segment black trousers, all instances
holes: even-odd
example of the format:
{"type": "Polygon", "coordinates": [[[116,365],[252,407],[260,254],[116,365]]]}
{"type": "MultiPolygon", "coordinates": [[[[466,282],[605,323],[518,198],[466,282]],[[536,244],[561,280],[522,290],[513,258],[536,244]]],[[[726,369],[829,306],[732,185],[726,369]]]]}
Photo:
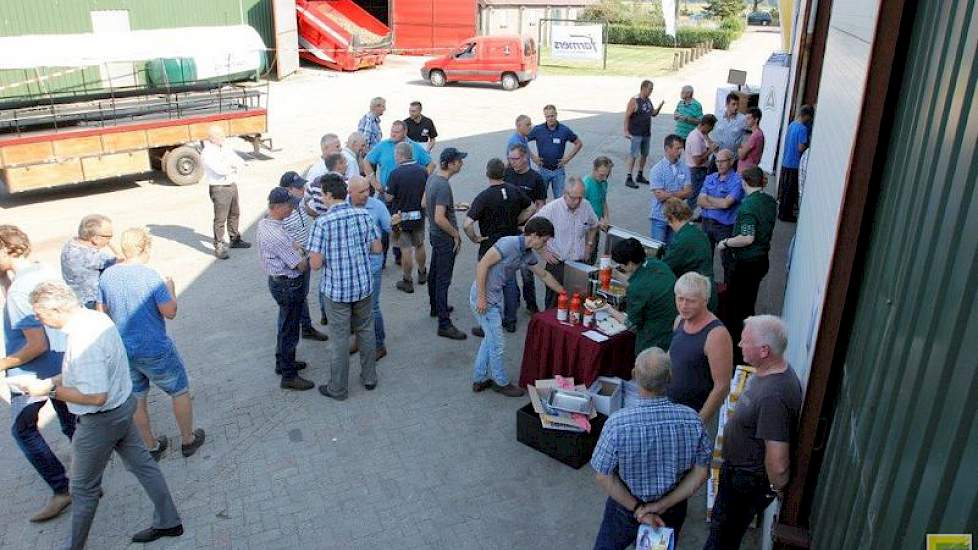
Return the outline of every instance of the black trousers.
{"type": "Polygon", "coordinates": [[[430,236],[430,243],[432,248],[429,268],[428,291],[431,310],[437,313],[439,328],[447,328],[452,325],[447,297],[452,278],[456,256],[454,249],[454,242],[451,238],[444,236],[430,236]]]}
{"type": "Polygon", "coordinates": [[[715,500],[711,518],[710,531],[704,550],[738,550],[743,537],[753,518],[766,509],[774,497],[769,488],[769,483],[765,475],[725,466],[721,470],[718,493],[715,500]]]}
{"type": "Polygon", "coordinates": [[[738,344],[740,340],[744,319],[755,314],[755,306],[760,284],[769,269],[769,263],[767,255],[759,258],[747,260],[734,260],[727,278],[727,297],[726,318],[722,320],[730,332],[734,345],[735,364],[739,364],[743,361],[738,344]]]}
{"type": "MultiPolygon", "coordinates": [[[[560,262],[552,265],[548,263],[545,267],[546,271],[550,273],[557,281],[563,284],[563,277],[565,264],[564,262],[560,262]]],[[[545,308],[548,309],[556,307],[558,295],[548,287],[546,287],[545,296],[545,308]]]]}
{"type": "Polygon", "coordinates": [[[236,184],[210,186],[210,197],[212,201],[214,211],[213,228],[214,244],[224,242],[225,225],[229,236],[232,241],[240,239],[239,229],[239,213],[238,192],[236,184]]]}
{"type": "MultiPolygon", "coordinates": [[[[716,246],[719,241],[732,236],[733,229],[733,225],[724,225],[712,219],[703,217],[702,222],[702,228],[708,237],[711,244],[711,258],[716,251],[716,246]]],[[[729,275],[730,267],[733,260],[730,251],[725,249],[721,253],[721,263],[724,275],[722,280],[726,282],[729,275]]]]}
{"type": "Polygon", "coordinates": [[[799,203],[799,183],[798,179],[799,175],[798,169],[781,167],[781,178],[778,193],[778,199],[779,203],[778,212],[778,218],[783,221],[796,222],[797,218],[799,203]]]}

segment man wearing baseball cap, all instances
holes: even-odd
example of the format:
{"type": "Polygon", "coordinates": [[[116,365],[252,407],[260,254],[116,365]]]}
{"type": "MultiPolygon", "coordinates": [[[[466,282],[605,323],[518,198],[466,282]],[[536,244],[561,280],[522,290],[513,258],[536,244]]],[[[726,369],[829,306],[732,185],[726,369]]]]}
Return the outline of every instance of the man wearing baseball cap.
{"type": "Polygon", "coordinates": [[[268,276],[268,286],[273,298],[279,306],[277,326],[276,361],[275,372],[281,376],[280,388],[300,391],[312,389],[315,384],[298,376],[298,370],[305,368],[306,364],[295,360],[295,351],[299,339],[302,305],[306,300],[308,278],[303,274],[308,271],[308,260],[304,252],[295,247],[295,242],[282,223],[293,211],[292,197],[286,187],[273,188],[268,197],[268,216],[259,221],[256,234],[263,269],[268,276]]]}
{"type": "Polygon", "coordinates": [[[426,189],[426,210],[432,221],[429,225],[429,238],[432,250],[429,268],[429,286],[430,316],[438,318],[438,335],[455,340],[464,340],[468,336],[453,325],[450,316],[452,308],[448,303],[448,290],[450,286],[456,257],[461,247],[461,240],[456,219],[454,198],[449,179],[462,170],[463,160],[468,154],[450,146],[441,152],[439,167],[428,179],[426,189]]]}
{"type": "MultiPolygon", "coordinates": [[[[293,208],[292,213],[283,220],[283,225],[299,250],[304,250],[313,220],[302,204],[305,194],[305,190],[308,186],[308,182],[294,171],[288,171],[281,176],[280,186],[288,191],[293,208]]],[[[329,336],[316,330],[312,324],[307,300],[304,300],[302,306],[301,322],[302,332],[302,338],[320,341],[326,341],[329,336]]],[[[310,285],[311,271],[307,270],[303,274],[305,289],[303,295],[307,297],[310,285]]],[[[326,319],[324,307],[320,298],[321,324],[326,326],[326,319]]]]}

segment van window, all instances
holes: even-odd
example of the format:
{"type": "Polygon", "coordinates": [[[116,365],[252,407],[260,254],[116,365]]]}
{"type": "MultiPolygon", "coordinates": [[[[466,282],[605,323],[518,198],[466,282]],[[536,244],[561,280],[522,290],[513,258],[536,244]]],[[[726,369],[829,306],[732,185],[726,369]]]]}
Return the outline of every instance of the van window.
{"type": "Polygon", "coordinates": [[[524,56],[532,56],[536,54],[536,49],[534,40],[531,38],[524,40],[524,56]]]}
{"type": "Polygon", "coordinates": [[[457,59],[465,59],[474,58],[476,53],[476,44],[477,43],[474,42],[463,45],[455,55],[454,57],[457,59]]]}

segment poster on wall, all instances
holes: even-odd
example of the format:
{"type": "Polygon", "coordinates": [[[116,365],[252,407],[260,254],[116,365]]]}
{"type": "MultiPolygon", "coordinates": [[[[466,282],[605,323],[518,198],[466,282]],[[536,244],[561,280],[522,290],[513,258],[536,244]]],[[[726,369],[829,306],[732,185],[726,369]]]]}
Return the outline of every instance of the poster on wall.
{"type": "Polygon", "coordinates": [[[603,25],[553,25],[550,35],[550,48],[552,57],[566,59],[581,59],[602,60],[604,55],[603,48],[603,25]]]}

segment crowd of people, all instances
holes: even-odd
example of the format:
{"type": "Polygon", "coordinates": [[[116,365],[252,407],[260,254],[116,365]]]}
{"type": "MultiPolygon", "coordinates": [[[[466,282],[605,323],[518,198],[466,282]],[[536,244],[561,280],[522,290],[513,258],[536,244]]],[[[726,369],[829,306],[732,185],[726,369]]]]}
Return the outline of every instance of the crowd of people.
{"type": "MultiPolygon", "coordinates": [[[[330,342],[329,380],[317,387],[322,396],[341,401],[349,397],[350,356],[359,355],[360,383],[368,392],[378,387],[377,363],[387,355],[381,283],[389,252],[401,269],[394,289],[407,294],[426,284],[430,317],[437,318],[437,336],[462,341],[469,336],[456,326],[448,296],[463,235],[478,246],[468,302],[481,343],[473,362],[472,389],[520,398],[525,391],[510,381],[504,362],[504,332],[515,333],[520,301],[531,314],[539,311],[535,279],[545,286],[545,308],[553,308],[563,287],[566,262],[596,262],[602,233],[612,224],[608,190],[614,164],[608,156],[597,156],[587,177],[566,174],[566,165],[583,150],[583,142],[549,104],[543,110],[544,122],[534,126],[529,115],[519,115],[502,157],[485,164],[485,187],[469,205],[454,201],[453,180],[464,168],[467,153],[451,146],[434,153],[438,132],[419,102],[411,102],[407,118],[393,122],[385,139],[381,124],[387,101],[377,96],[343,146],[335,132],[320,139],[321,156],[302,174],[288,171],[268,194],[267,210],[257,225],[256,245],[270,293],[278,308],[274,371],[283,390],[305,391],[317,386],[299,373],[309,365],[295,357],[299,339],[330,342]],[[324,333],[316,329],[307,303],[314,271],[320,272],[316,291],[324,333]]],[[[740,113],[738,95],[731,94],[721,115],[704,114],[690,87],[684,87],[674,115],[676,127],[663,141],[663,156],[644,174],[650,148],[652,120],[663,108],[651,105],[652,83],[646,80],[626,108],[624,123],[630,152],[625,187],[650,186],[650,236],[665,247],[661,259],[652,257],[637,239],[620,240],[610,251],[617,278],[628,281],[625,311],[607,310],[636,333],[634,378],[641,390],[641,405],[611,416],[591,461],[609,498],[595,548],[625,548],[642,522],[682,527],[686,500],[704,482],[713,447],[705,431],[728,393],[734,365],[746,360],[758,370],[726,432],[725,463],[708,548],[736,548],[751,516],[787,483],[787,458],[800,404],[800,385],[784,358],[787,335],[778,318],[753,315],[759,284],[765,275],[778,202],[763,191],[767,176],[757,167],[764,144],[759,110],[740,113]],[[720,302],[713,254],[720,253],[726,299],[720,302]]],[[[170,396],[185,458],[204,444],[205,431],[195,426],[186,369],[165,325],[178,314],[175,283],[149,267],[153,238],[145,228],[127,228],[114,245],[111,219],[93,214],[80,221],[78,236],[64,245],[60,274],[30,259],[30,238],[15,226],[0,226],[0,270],[3,274],[6,355],[0,366],[11,380],[14,439],[53,493],[32,521],[51,520],[74,501],[70,546],[83,548],[100,494],[100,477],[114,449],[142,484],[157,510],[151,527],[132,537],[138,543],[182,534],[182,524],[157,465],[170,443],[152,430],[145,396],[152,384],[170,396]],[[71,479],[37,430],[38,411],[49,398],[75,455],[71,479]]],[[[202,157],[214,213],[214,255],[220,259],[252,245],[241,238],[237,186],[242,166],[219,127],[210,128],[202,157]]],[[[806,106],[788,134],[796,172],[782,176],[781,220],[796,216],[798,164],[809,140],[812,110],[806,106]]]]}

